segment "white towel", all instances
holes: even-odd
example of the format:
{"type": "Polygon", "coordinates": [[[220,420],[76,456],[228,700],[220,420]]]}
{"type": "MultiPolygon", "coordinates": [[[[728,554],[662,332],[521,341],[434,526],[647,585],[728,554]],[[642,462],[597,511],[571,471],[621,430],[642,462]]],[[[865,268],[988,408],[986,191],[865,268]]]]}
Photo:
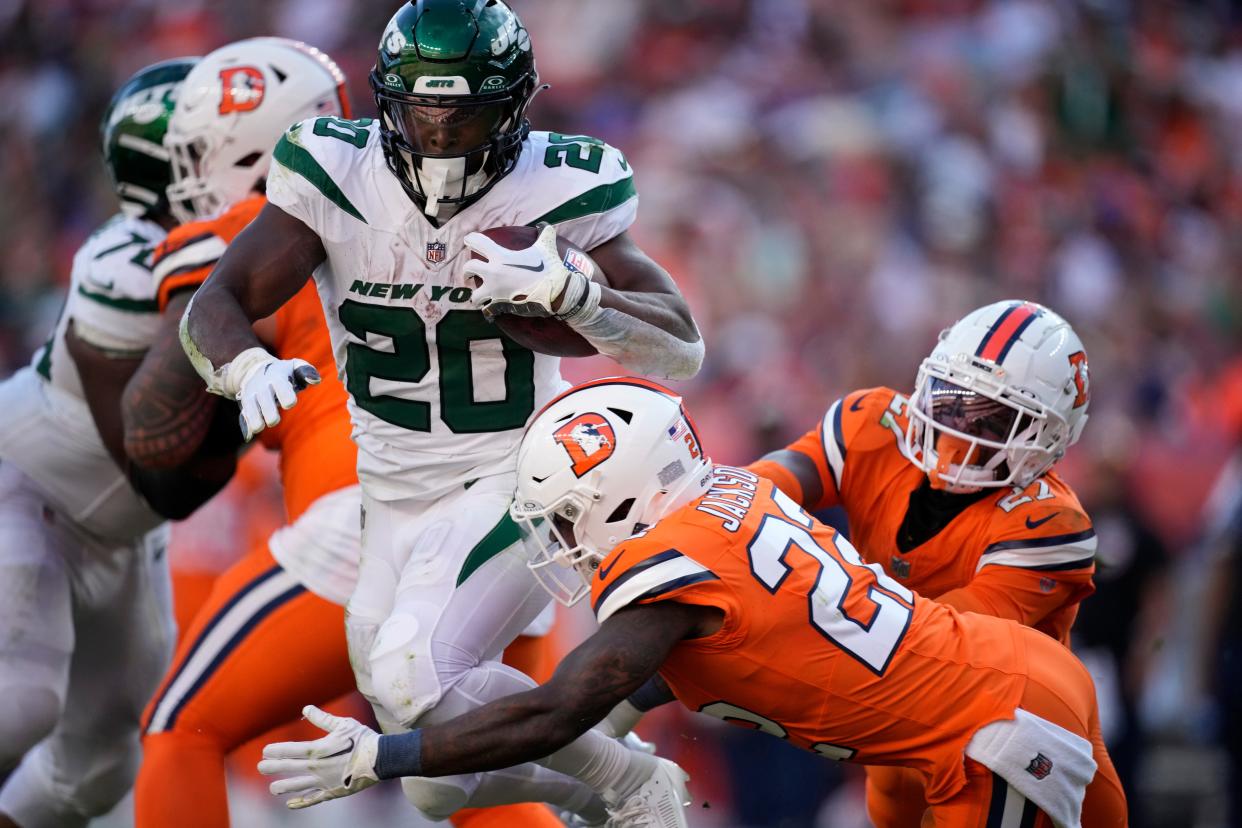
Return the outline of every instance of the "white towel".
{"type": "Polygon", "coordinates": [[[1046,813],[1057,828],[1080,828],[1081,810],[1086,787],[1093,778],[1097,767],[1093,758],[1091,742],[1045,719],[1019,708],[1013,720],[993,722],[977,731],[967,745],[965,753],[1003,778],[1014,788],[1046,813]]]}

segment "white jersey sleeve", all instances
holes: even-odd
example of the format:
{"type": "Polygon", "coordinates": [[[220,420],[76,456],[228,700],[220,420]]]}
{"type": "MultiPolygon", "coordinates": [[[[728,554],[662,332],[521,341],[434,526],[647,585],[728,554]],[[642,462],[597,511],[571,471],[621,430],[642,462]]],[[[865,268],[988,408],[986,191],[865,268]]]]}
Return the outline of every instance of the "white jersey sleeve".
{"type": "Polygon", "coordinates": [[[300,122],[287,129],[275,148],[266,187],[268,201],[301,221],[326,241],[344,242],[361,232],[368,222],[361,208],[367,204],[366,182],[369,176],[357,174],[365,164],[367,143],[379,141],[378,128],[371,118],[350,121],[336,117],[320,117],[300,122]]]}
{"type": "Polygon", "coordinates": [[[140,353],[148,348],[159,328],[160,318],[155,296],[151,265],[154,249],[165,236],[163,229],[153,223],[119,216],[103,227],[82,246],[74,257],[70,289],[64,314],[66,319],[73,320],[76,334],[82,339],[104,350],[126,354],[140,353]]]}
{"type": "Polygon", "coordinates": [[[528,190],[530,206],[539,212],[529,223],[549,222],[557,227],[558,235],[585,250],[589,251],[625,232],[637,216],[638,198],[632,169],[621,152],[600,140],[588,136],[535,132],[529,138],[530,168],[535,173],[540,186],[528,190]]]}

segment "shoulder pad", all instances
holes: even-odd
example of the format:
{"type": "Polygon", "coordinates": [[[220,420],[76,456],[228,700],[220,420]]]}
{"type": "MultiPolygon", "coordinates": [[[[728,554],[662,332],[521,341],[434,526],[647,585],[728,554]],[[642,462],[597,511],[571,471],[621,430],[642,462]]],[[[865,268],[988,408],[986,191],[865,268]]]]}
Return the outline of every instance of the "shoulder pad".
{"type": "Polygon", "coordinates": [[[539,186],[528,188],[523,195],[530,200],[528,209],[532,214],[528,224],[546,222],[558,225],[610,212],[637,198],[632,169],[620,151],[598,139],[588,136],[541,132],[531,132],[526,149],[532,157],[526,162],[529,176],[538,176],[539,186]]]}
{"type": "Polygon", "coordinates": [[[164,240],[165,230],[150,222],[122,216],[108,223],[87,240],[74,257],[73,274],[77,292],[86,298],[115,309],[142,312],[156,310],[154,299],[155,287],[151,271],[155,249],[164,240]]]}
{"type": "Polygon", "coordinates": [[[829,465],[839,489],[842,482],[846,459],[850,452],[868,451],[878,448],[892,448],[894,438],[900,442],[904,429],[905,398],[889,388],[877,387],[851,392],[830,406],[821,423],[821,435],[829,465]]]}
{"type": "Polygon", "coordinates": [[[293,175],[278,178],[276,189],[269,182],[269,200],[284,208],[286,197],[281,193],[283,183],[305,196],[318,195],[330,202],[342,211],[361,221],[366,221],[359,205],[363,202],[365,183],[352,173],[367,163],[372,153],[381,152],[378,123],[372,117],[349,121],[332,115],[304,120],[293,125],[282,135],[273,152],[273,172],[279,176],[283,170],[293,175]],[[284,177],[292,177],[291,181],[285,182],[284,177]]]}
{"type": "Polygon", "coordinates": [[[592,583],[591,606],[601,624],[622,608],[638,602],[654,600],[665,594],[692,584],[710,580],[718,580],[718,576],[697,561],[675,548],[671,548],[648,536],[621,543],[601,564],[592,583]]]}

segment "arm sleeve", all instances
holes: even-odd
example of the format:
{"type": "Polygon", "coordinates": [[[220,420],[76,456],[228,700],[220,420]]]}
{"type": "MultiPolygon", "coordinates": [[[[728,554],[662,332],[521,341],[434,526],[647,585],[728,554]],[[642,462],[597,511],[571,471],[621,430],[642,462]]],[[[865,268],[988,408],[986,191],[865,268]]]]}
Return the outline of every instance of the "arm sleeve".
{"type": "Polygon", "coordinates": [[[936,600],[962,611],[976,612],[1016,621],[1029,626],[1035,625],[1060,608],[1078,603],[1095,591],[1092,583],[1093,565],[1074,570],[1048,571],[998,565],[985,567],[969,584],[941,595],[936,600]]]}
{"type": "Polygon", "coordinates": [[[555,225],[559,236],[588,252],[625,232],[636,220],[638,205],[638,198],[632,170],[618,149],[605,144],[599,174],[588,179],[594,185],[541,216],[536,222],[545,221],[555,225]]]}
{"type": "Polygon", "coordinates": [[[269,202],[300,221],[326,241],[341,242],[367,221],[362,212],[365,206],[359,183],[350,176],[350,170],[366,150],[367,142],[379,140],[376,133],[365,128],[370,119],[354,122],[343,122],[349,131],[320,130],[324,134],[315,134],[315,123],[321,119],[312,119],[292,125],[282,136],[275,147],[266,185],[266,195],[269,202]]]}
{"type": "Polygon", "coordinates": [[[618,546],[598,569],[592,592],[592,606],[600,625],[620,610],[631,605],[672,599],[721,608],[728,615],[733,609],[729,592],[717,574],[682,551],[662,545],[631,543],[618,546]]]}
{"type": "Polygon", "coordinates": [[[195,289],[205,281],[227,248],[226,242],[213,232],[205,231],[187,238],[171,239],[157,249],[154,262],[153,274],[157,287],[157,301],[160,312],[166,308],[172,296],[184,289],[195,289]]]}
{"type": "Polygon", "coordinates": [[[74,273],[64,315],[73,320],[77,337],[100,350],[118,356],[129,357],[147,350],[160,328],[159,306],[152,296],[151,273],[144,267],[132,263],[126,254],[96,260],[80,252],[74,263],[74,273]]]}

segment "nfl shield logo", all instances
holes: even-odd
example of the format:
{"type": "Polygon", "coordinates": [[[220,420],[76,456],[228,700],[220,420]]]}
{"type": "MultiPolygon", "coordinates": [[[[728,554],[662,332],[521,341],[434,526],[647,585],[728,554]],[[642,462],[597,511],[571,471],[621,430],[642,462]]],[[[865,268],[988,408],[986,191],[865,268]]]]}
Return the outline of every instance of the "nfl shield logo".
{"type": "Polygon", "coordinates": [[[890,561],[890,569],[893,575],[901,580],[909,577],[911,572],[911,562],[896,555],[892,555],[890,561]]]}
{"type": "Polygon", "coordinates": [[[1053,761],[1041,753],[1037,753],[1036,757],[1032,759],[1026,770],[1038,780],[1043,780],[1049,775],[1053,768],[1053,761]]]}
{"type": "Polygon", "coordinates": [[[437,241],[427,242],[426,251],[426,258],[429,263],[433,264],[437,264],[445,260],[446,256],[446,247],[445,243],[437,241]]]}

